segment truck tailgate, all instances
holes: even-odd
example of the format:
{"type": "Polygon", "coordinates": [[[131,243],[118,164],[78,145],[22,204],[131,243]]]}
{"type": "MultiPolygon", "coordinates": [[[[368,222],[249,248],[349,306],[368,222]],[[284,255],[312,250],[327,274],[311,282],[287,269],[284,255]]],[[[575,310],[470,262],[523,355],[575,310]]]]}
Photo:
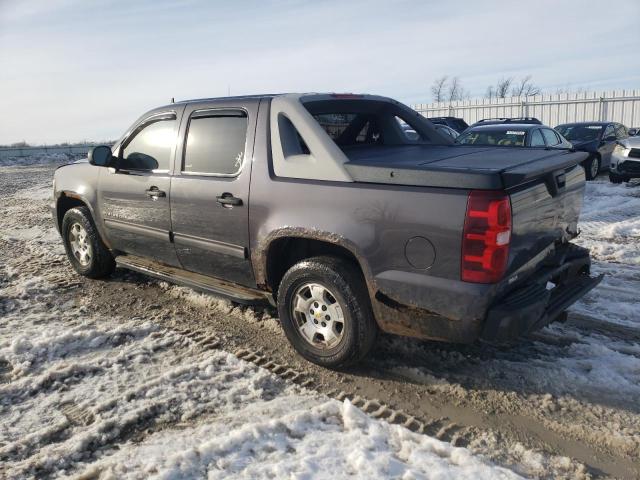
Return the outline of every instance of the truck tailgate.
{"type": "MultiPolygon", "coordinates": [[[[512,212],[512,236],[510,248],[510,260],[507,275],[516,271],[554,242],[566,242],[577,235],[577,225],[583,201],[585,178],[584,171],[579,165],[564,169],[559,169],[555,173],[545,174],[536,180],[509,190],[512,212]]],[[[530,265],[533,269],[536,265],[530,265]]]]}

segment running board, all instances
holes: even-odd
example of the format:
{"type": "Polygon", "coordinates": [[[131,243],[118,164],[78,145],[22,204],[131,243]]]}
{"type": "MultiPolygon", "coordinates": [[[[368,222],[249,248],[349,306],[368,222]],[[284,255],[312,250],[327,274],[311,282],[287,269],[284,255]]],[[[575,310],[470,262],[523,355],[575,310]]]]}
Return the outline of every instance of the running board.
{"type": "Polygon", "coordinates": [[[131,255],[120,255],[115,258],[117,266],[131,270],[173,283],[189,287],[202,292],[215,294],[236,302],[244,304],[274,304],[273,299],[270,293],[254,289],[216,278],[165,265],[145,258],[131,255]]]}

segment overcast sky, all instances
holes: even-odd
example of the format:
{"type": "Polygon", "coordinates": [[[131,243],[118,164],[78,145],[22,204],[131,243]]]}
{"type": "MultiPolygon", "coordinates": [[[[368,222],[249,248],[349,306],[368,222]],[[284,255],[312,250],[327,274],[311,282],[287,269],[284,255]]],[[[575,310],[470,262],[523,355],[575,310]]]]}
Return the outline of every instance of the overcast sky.
{"type": "Polygon", "coordinates": [[[171,100],[250,93],[317,91],[367,92],[391,96],[410,104],[431,101],[430,84],[444,74],[459,76],[465,89],[473,96],[483,96],[488,86],[503,77],[532,75],[533,81],[549,94],[560,88],[600,90],[640,88],[640,0],[509,1],[257,1],[13,0],[0,0],[0,90],[2,97],[0,123],[0,145],[23,140],[31,143],[115,139],[143,112],[171,100]]]}

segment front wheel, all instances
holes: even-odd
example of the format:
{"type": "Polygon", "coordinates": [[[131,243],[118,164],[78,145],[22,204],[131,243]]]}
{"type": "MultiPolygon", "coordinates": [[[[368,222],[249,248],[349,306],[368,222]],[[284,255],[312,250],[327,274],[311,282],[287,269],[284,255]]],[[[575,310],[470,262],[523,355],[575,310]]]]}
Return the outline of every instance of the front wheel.
{"type": "Polygon", "coordinates": [[[600,168],[600,159],[598,156],[594,155],[583,162],[583,166],[585,170],[586,180],[594,180],[597,176],[599,172],[600,168]]]}
{"type": "Polygon", "coordinates": [[[339,368],[359,361],[368,353],[374,344],[377,333],[377,327],[371,309],[369,297],[361,274],[355,265],[348,260],[336,257],[324,256],[311,258],[297,263],[286,272],[278,290],[278,310],[283,329],[288,339],[297,352],[306,359],[319,365],[330,368],[339,368]]]}
{"type": "Polygon", "coordinates": [[[79,274],[91,278],[101,278],[109,275],[115,270],[115,261],[111,253],[102,241],[93,222],[89,209],[84,206],[71,209],[65,213],[62,223],[61,233],[67,255],[72,266],[79,274]]]}

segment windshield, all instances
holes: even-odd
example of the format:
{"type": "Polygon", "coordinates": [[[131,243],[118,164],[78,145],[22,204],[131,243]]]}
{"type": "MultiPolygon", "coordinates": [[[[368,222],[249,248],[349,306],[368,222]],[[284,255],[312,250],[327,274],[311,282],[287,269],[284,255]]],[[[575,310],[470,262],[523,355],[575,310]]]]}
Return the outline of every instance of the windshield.
{"type": "Polygon", "coordinates": [[[570,141],[588,141],[597,140],[600,138],[603,127],[602,125],[562,125],[555,128],[560,134],[570,141]]]}
{"type": "Polygon", "coordinates": [[[456,139],[456,143],[470,145],[493,146],[525,146],[526,132],[523,130],[512,129],[514,130],[498,129],[483,129],[479,130],[473,130],[463,133],[456,139]]]}

